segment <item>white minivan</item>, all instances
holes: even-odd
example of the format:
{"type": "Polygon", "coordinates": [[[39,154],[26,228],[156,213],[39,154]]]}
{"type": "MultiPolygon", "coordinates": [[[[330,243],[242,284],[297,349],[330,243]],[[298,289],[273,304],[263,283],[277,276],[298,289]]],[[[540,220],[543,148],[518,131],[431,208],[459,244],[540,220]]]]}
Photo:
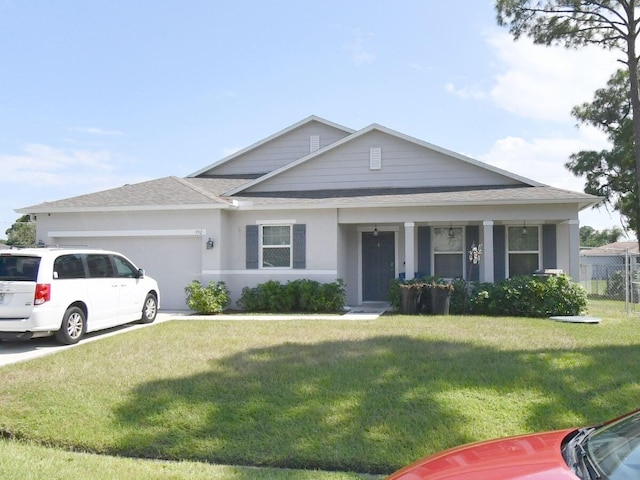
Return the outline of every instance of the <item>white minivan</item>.
{"type": "Polygon", "coordinates": [[[78,342],[85,333],[137,321],[148,323],[154,322],[159,306],[159,289],[156,281],[146,275],[123,255],[113,251],[79,248],[26,248],[18,249],[0,250],[0,340],[19,340],[54,335],[61,344],[73,344],[78,342]]]}

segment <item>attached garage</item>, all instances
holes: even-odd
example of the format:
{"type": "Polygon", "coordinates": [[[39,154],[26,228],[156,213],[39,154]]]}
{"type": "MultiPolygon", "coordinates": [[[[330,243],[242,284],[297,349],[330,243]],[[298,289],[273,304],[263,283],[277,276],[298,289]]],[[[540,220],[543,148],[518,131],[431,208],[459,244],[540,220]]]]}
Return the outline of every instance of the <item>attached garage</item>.
{"type": "Polygon", "coordinates": [[[185,287],[193,280],[200,280],[201,276],[203,256],[202,237],[194,232],[190,235],[186,232],[169,236],[158,235],[146,236],[108,236],[105,231],[102,236],[98,238],[84,237],[66,238],[52,237],[55,243],[61,245],[83,245],[117,251],[128,257],[140,268],[144,268],[145,272],[158,282],[161,294],[161,309],[186,310],[184,290],[176,289],[176,284],[185,287]]]}

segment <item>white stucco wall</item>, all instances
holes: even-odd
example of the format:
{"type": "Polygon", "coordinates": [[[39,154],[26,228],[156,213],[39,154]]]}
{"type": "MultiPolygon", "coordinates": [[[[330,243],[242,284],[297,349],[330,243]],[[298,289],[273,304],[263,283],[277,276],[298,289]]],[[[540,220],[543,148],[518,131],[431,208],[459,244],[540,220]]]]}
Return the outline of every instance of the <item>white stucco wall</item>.
{"type": "Polygon", "coordinates": [[[217,244],[220,240],[220,210],[195,210],[189,211],[102,212],[89,213],[67,213],[41,214],[37,216],[37,239],[49,245],[71,246],[84,245],[91,247],[109,249],[121,252],[158,281],[161,292],[161,309],[186,310],[184,288],[193,280],[201,280],[204,266],[215,268],[220,263],[221,249],[206,250],[206,241],[210,236],[217,244]]]}

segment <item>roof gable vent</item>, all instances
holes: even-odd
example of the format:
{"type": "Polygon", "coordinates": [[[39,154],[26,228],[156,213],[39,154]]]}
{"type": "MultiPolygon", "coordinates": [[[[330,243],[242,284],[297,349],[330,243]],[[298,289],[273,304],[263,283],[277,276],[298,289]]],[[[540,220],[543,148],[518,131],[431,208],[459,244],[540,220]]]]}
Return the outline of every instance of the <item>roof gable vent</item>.
{"type": "Polygon", "coordinates": [[[310,153],[312,153],[320,149],[320,136],[318,135],[311,135],[310,138],[310,153]]]}
{"type": "Polygon", "coordinates": [[[382,167],[381,148],[377,147],[378,148],[370,148],[370,170],[380,170],[382,167]]]}

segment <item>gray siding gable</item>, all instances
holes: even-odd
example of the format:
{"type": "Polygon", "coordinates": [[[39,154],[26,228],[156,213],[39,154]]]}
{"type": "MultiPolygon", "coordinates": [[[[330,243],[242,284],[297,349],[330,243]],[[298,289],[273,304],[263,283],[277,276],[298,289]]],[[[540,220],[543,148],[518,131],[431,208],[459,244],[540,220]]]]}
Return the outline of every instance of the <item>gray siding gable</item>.
{"type": "Polygon", "coordinates": [[[242,192],[246,194],[285,191],[358,189],[379,188],[423,188],[497,186],[542,186],[540,184],[472,159],[382,127],[378,125],[372,125],[317,152],[308,155],[228,193],[232,195],[242,192]],[[370,148],[381,148],[382,168],[370,169],[370,148]]]}
{"type": "Polygon", "coordinates": [[[305,156],[310,153],[310,140],[313,135],[319,137],[319,148],[321,149],[351,134],[354,131],[315,116],[311,116],[283,130],[202,169],[189,175],[189,177],[228,176],[259,176],[271,172],[305,156]]]}

